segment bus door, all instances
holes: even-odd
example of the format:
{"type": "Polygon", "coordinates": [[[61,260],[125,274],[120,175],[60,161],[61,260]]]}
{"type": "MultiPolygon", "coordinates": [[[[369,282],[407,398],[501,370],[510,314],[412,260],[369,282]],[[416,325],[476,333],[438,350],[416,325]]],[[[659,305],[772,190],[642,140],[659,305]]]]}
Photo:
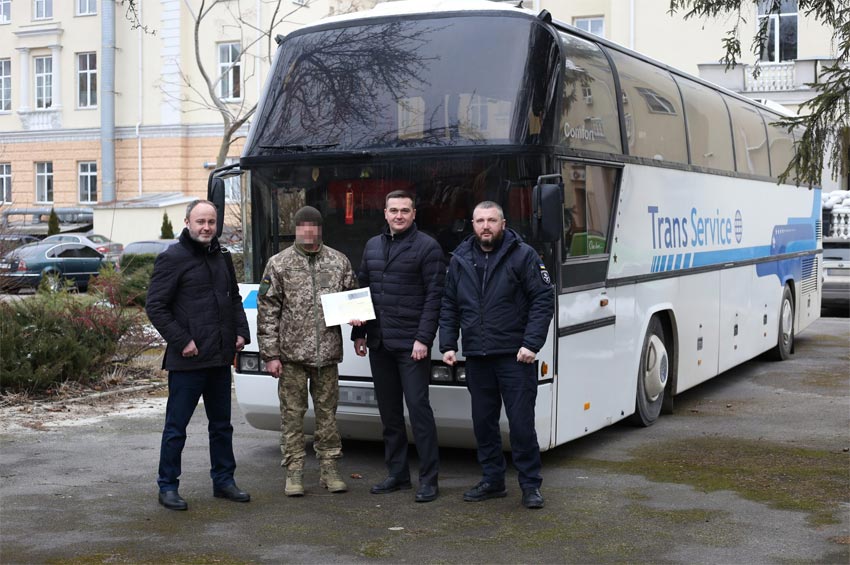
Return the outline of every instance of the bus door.
{"type": "Polygon", "coordinates": [[[617,398],[617,381],[613,367],[615,359],[616,287],[608,288],[606,283],[615,214],[616,198],[620,168],[612,166],[562,161],[559,168],[564,184],[564,233],[561,242],[556,320],[556,330],[558,338],[553,427],[554,444],[558,445],[587,434],[621,419],[622,404],[617,398]]]}

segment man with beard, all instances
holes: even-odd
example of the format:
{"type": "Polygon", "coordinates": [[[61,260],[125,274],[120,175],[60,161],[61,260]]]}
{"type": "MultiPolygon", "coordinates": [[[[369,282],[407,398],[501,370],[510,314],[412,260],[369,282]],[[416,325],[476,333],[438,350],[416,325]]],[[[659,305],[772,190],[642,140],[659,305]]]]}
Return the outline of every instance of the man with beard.
{"type": "Polygon", "coordinates": [[[477,456],[482,469],[482,480],[463,495],[464,501],[475,502],[506,496],[505,479],[506,463],[502,448],[499,420],[503,401],[509,423],[512,457],[522,492],[522,504],[527,508],[542,508],[545,504],[539,489],[542,483],[540,453],[535,426],[535,408],[537,385],[535,358],[545,341],[554,310],[554,295],[550,277],[538,255],[514,230],[506,229],[503,209],[495,202],[485,201],[478,204],[473,211],[473,235],[464,240],[454,252],[447,275],[440,318],[440,347],[445,364],[455,365],[459,330],[463,331],[462,344],[466,362],[466,379],[471,398],[473,426],[477,444],[477,456]]]}
{"type": "Polygon", "coordinates": [[[207,200],[195,200],[187,206],[184,229],[177,242],[157,257],[147,294],[146,311],[151,322],[167,343],[162,367],[168,371],[168,397],[159,464],[159,503],[171,510],[187,510],[188,504],[178,493],[182,452],[186,439],[186,428],[202,395],[208,421],[209,445],[214,496],[238,502],[250,502],[250,495],[237,487],[234,481],[235,461],[232,445],[231,404],[231,364],[235,355],[251,338],[232,261],[228,251],[221,247],[216,237],[217,215],[215,205],[207,200]]]}

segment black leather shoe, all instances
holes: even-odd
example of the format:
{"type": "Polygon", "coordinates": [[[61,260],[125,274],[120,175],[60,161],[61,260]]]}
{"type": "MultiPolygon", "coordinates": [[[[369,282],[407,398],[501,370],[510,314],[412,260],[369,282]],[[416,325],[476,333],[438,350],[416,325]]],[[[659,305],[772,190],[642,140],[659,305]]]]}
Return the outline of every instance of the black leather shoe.
{"type": "Polygon", "coordinates": [[[523,488],[522,503],[525,508],[534,509],[544,508],[544,500],[540,492],[539,488],[523,488]]]}
{"type": "Polygon", "coordinates": [[[439,490],[437,485],[424,484],[420,484],[415,496],[415,502],[419,503],[430,502],[434,500],[438,497],[439,490]]]}
{"type": "Polygon", "coordinates": [[[507,494],[504,484],[497,485],[482,481],[478,483],[475,487],[465,492],[463,496],[463,501],[476,502],[484,501],[488,499],[505,497],[507,494]]]}
{"type": "Polygon", "coordinates": [[[411,489],[412,487],[410,480],[404,480],[391,476],[389,476],[381,482],[371,487],[370,492],[373,494],[384,494],[402,490],[411,489]]]}
{"type": "Polygon", "coordinates": [[[250,502],[250,494],[239,489],[234,483],[230,485],[214,490],[214,497],[227,499],[236,502],[250,502]]]}
{"type": "Polygon", "coordinates": [[[176,490],[170,490],[168,491],[160,491],[158,499],[160,504],[170,510],[184,511],[188,509],[188,503],[180,496],[176,490]]]}

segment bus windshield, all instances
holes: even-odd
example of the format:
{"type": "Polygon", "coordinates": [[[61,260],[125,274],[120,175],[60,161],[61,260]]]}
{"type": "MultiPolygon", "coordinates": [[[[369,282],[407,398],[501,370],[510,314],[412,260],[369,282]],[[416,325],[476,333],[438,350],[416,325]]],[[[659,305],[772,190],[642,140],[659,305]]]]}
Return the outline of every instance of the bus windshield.
{"type": "Polygon", "coordinates": [[[506,17],[469,16],[465,17],[392,20],[295,34],[282,43],[274,72],[245,155],[259,157],[311,150],[337,150],[499,144],[551,144],[559,53],[557,40],[537,21],[506,17]]]}

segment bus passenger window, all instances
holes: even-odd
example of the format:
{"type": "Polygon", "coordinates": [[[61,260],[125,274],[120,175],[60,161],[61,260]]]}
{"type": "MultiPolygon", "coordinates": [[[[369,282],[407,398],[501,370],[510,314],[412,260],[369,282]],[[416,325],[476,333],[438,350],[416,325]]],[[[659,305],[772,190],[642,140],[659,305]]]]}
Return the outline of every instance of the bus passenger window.
{"type": "Polygon", "coordinates": [[[616,178],[616,169],[565,162],[562,166],[561,172],[564,182],[564,259],[583,257],[608,253],[609,249],[608,235],[613,206],[616,178]]]}
{"type": "Polygon", "coordinates": [[[737,172],[763,176],[770,176],[770,172],[767,141],[764,122],[756,108],[742,101],[735,99],[729,98],[728,103],[732,120],[737,166],[737,172]]]}
{"type": "Polygon", "coordinates": [[[704,85],[691,80],[676,76],[674,77],[680,88],[683,96],[686,116],[688,137],[691,151],[691,163],[698,166],[735,172],[729,114],[720,94],[704,85]]]}
{"type": "MultiPolygon", "coordinates": [[[[794,155],[794,137],[785,129],[773,123],[781,117],[763,112],[761,113],[767,125],[769,145],[771,172],[771,176],[777,178],[786,170],[794,155]]],[[[796,179],[796,172],[792,171],[787,181],[793,183],[796,179]]]]}

